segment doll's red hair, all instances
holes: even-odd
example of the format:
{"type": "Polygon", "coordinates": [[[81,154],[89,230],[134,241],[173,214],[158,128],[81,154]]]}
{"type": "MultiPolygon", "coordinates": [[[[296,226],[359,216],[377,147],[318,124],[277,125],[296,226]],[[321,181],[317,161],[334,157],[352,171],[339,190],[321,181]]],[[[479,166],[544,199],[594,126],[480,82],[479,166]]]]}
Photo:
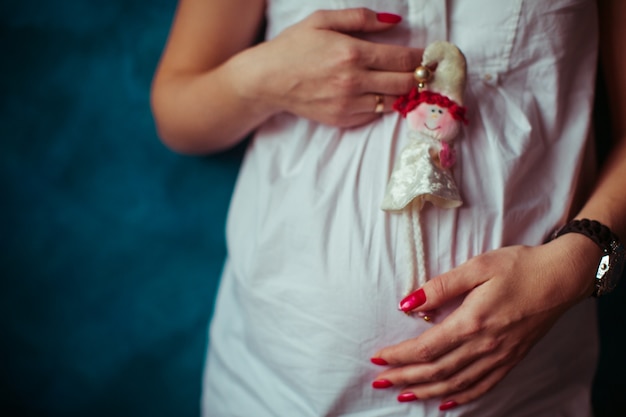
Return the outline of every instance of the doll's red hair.
{"type": "Polygon", "coordinates": [[[465,124],[469,122],[466,118],[466,108],[459,105],[447,97],[435,92],[424,90],[426,91],[419,92],[417,88],[414,87],[408,94],[400,97],[394,103],[393,108],[397,111],[404,117],[411,111],[416,108],[419,104],[424,103],[436,105],[443,108],[447,108],[454,119],[461,121],[465,124]]]}

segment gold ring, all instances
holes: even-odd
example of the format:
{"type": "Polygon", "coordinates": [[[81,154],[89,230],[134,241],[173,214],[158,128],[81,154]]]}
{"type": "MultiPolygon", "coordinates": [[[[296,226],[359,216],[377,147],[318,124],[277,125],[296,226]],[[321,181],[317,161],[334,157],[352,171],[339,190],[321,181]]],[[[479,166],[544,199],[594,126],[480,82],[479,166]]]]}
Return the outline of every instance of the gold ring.
{"type": "Polygon", "coordinates": [[[384,99],[382,95],[380,95],[376,94],[375,97],[376,103],[374,111],[376,113],[383,113],[384,109],[384,99]]]}
{"type": "Polygon", "coordinates": [[[432,312],[418,312],[418,316],[422,318],[423,320],[427,322],[431,322],[433,318],[432,312]]]}

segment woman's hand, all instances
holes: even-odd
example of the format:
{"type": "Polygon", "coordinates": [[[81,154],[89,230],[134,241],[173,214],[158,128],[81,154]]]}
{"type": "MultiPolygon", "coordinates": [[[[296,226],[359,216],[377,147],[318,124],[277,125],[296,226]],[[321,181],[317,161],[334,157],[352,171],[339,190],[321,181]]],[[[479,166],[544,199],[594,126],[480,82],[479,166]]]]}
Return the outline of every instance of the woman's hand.
{"type": "Polygon", "coordinates": [[[237,81],[239,93],[251,102],[262,102],[274,112],[286,111],[321,123],[342,127],[351,127],[369,122],[379,117],[375,111],[377,95],[382,95],[384,102],[383,111],[391,111],[396,97],[409,91],[414,84],[413,71],[420,63],[423,50],[366,41],[354,36],[393,29],[400,20],[400,16],[379,13],[363,8],[354,9],[318,11],[299,23],[287,29],[273,40],[263,43],[234,59],[230,62],[231,74],[237,81]]]}
{"type": "Polygon", "coordinates": [[[270,41],[251,47],[264,15],[265,2],[261,0],[181,0],[165,51],[154,79],[152,91],[152,106],[160,138],[172,149],[185,153],[210,153],[233,146],[270,117],[281,112],[289,112],[321,123],[342,127],[352,127],[372,121],[381,115],[377,113],[378,95],[382,98],[382,111],[390,111],[396,96],[407,93],[414,84],[413,71],[421,62],[422,50],[361,40],[357,36],[394,29],[401,17],[362,8],[316,12],[270,41]]]}
{"type": "Polygon", "coordinates": [[[488,391],[510,371],[568,308],[592,293],[594,277],[601,251],[592,241],[582,235],[567,234],[547,244],[536,247],[517,246],[504,248],[475,257],[457,268],[433,279],[400,302],[403,311],[421,312],[432,311],[455,297],[466,294],[463,304],[444,320],[418,337],[384,349],[374,355],[373,363],[387,363],[391,367],[377,376],[374,387],[403,387],[398,400],[407,401],[442,397],[442,410],[471,401],[488,391]]]}

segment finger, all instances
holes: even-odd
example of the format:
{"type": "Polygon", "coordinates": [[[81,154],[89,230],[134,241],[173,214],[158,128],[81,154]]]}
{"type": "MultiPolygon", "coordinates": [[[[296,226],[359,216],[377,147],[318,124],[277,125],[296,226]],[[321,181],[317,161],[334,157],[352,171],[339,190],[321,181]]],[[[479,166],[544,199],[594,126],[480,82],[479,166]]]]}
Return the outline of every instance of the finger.
{"type": "Polygon", "coordinates": [[[383,31],[389,29],[397,24],[402,20],[401,16],[388,13],[377,13],[370,9],[366,8],[348,8],[350,9],[332,10],[320,10],[315,12],[307,19],[309,24],[318,29],[327,29],[345,33],[368,32],[374,32],[383,31]]]}
{"type": "Polygon", "coordinates": [[[380,118],[382,114],[393,111],[392,106],[395,101],[395,97],[379,95],[370,93],[345,98],[331,102],[325,105],[324,112],[313,115],[302,112],[302,115],[320,123],[336,127],[345,128],[351,128],[366,124],[380,118]],[[379,101],[379,96],[382,107],[378,105],[379,101]]]}
{"type": "Polygon", "coordinates": [[[428,363],[455,349],[462,344],[464,339],[453,332],[448,320],[446,320],[436,326],[431,328],[418,337],[404,341],[398,344],[387,347],[376,353],[373,357],[382,359],[391,366],[399,366],[422,363],[428,363]]]}
{"type": "Polygon", "coordinates": [[[430,280],[421,288],[410,294],[399,302],[399,309],[405,312],[416,310],[421,311],[432,310],[440,307],[447,302],[472,290],[489,279],[490,277],[486,263],[489,262],[483,255],[472,259],[460,266],[448,272],[438,276],[430,280]]]}
{"type": "Polygon", "coordinates": [[[480,358],[483,353],[479,349],[465,348],[460,347],[443,356],[436,362],[413,364],[388,369],[377,376],[377,380],[385,380],[389,381],[395,386],[409,386],[424,384],[432,384],[437,382],[446,380],[480,358]]]}
{"type": "Polygon", "coordinates": [[[497,348],[499,344],[497,340],[487,337],[477,340],[477,335],[482,331],[482,324],[468,319],[467,310],[462,307],[453,312],[440,323],[430,328],[419,336],[385,348],[376,353],[374,357],[381,358],[392,366],[398,366],[419,363],[426,363],[434,361],[464,344],[469,347],[470,351],[474,350],[479,354],[489,353],[497,348]]]}
{"type": "MultiPolygon", "coordinates": [[[[343,75],[337,75],[334,86],[338,89],[345,89],[350,95],[365,94],[371,93],[386,96],[392,96],[394,101],[399,96],[406,94],[416,85],[413,77],[411,73],[390,72],[366,70],[356,70],[343,75]]],[[[358,112],[367,111],[368,108],[358,107],[358,112]]],[[[354,104],[350,103],[351,107],[354,104]]],[[[346,103],[339,103],[341,105],[346,103]]]]}
{"type": "Polygon", "coordinates": [[[368,93],[355,98],[353,106],[354,112],[358,114],[369,113],[388,113],[393,111],[393,105],[397,98],[397,96],[392,96],[380,94],[368,93]]]}
{"type": "Polygon", "coordinates": [[[361,54],[362,64],[368,68],[385,71],[404,72],[408,72],[413,80],[413,71],[421,64],[423,49],[410,48],[402,46],[368,42],[363,40],[362,42],[367,43],[367,53],[361,54]]]}
{"type": "Polygon", "coordinates": [[[441,405],[448,404],[454,406],[468,403],[478,398],[490,390],[508,374],[511,368],[503,366],[495,369],[467,389],[461,390],[452,394],[445,395],[441,405]]]}
{"type": "Polygon", "coordinates": [[[411,72],[398,72],[376,71],[366,71],[363,78],[364,87],[369,91],[385,95],[398,96],[406,94],[417,84],[411,72]]]}
{"type": "Polygon", "coordinates": [[[508,374],[512,366],[506,365],[494,367],[486,366],[484,361],[480,361],[467,367],[460,372],[451,376],[449,379],[431,384],[410,385],[402,392],[412,392],[420,399],[424,400],[432,398],[443,398],[442,404],[448,403],[463,404],[477,398],[492,388],[508,374]]]}
{"type": "Polygon", "coordinates": [[[375,113],[372,111],[368,112],[360,113],[345,117],[337,118],[332,118],[332,115],[327,121],[323,120],[320,120],[322,123],[337,127],[344,128],[351,128],[361,126],[369,123],[381,117],[381,113],[375,113]]]}

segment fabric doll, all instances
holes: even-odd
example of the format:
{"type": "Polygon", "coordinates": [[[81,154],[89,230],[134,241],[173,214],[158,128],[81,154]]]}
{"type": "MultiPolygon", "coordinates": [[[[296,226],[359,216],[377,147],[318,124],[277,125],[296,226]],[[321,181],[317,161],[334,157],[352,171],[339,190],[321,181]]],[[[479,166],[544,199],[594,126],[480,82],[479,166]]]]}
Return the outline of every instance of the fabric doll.
{"type": "Polygon", "coordinates": [[[439,208],[455,208],[461,205],[462,201],[451,170],[456,161],[456,153],[453,147],[453,141],[458,134],[462,123],[468,123],[465,117],[466,109],[462,105],[462,96],[465,85],[466,62],[463,55],[456,46],[446,42],[438,41],[428,46],[424,52],[421,66],[416,69],[415,74],[418,85],[408,95],[400,97],[394,105],[394,109],[401,113],[407,120],[409,128],[409,143],[402,151],[390,177],[382,204],[382,210],[403,213],[406,217],[411,252],[412,274],[410,285],[406,292],[411,292],[413,285],[422,286],[426,281],[425,257],[419,213],[427,200],[439,208]]]}

